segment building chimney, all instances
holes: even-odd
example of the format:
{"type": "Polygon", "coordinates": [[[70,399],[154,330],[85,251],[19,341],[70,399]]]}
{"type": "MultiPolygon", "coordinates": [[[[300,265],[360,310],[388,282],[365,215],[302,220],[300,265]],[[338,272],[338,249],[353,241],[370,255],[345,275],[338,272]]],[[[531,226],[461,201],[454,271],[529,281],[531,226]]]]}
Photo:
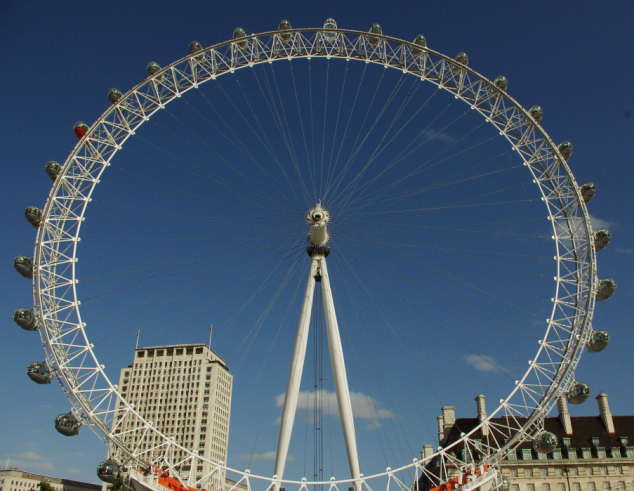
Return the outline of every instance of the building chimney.
{"type": "Polygon", "coordinates": [[[565,396],[561,396],[558,400],[559,418],[564,429],[564,433],[567,435],[572,435],[573,432],[570,415],[566,398],[565,396]]]}
{"type": "Polygon", "coordinates": [[[612,415],[609,406],[608,400],[608,396],[605,392],[600,392],[596,398],[598,402],[599,409],[601,418],[603,422],[605,428],[608,433],[613,434],[615,433],[615,429],[612,415]]]}
{"type": "Polygon", "coordinates": [[[447,430],[454,426],[455,422],[455,406],[441,406],[441,412],[444,424],[445,434],[447,430]]]}
{"type": "MultiPolygon", "coordinates": [[[[477,408],[477,413],[479,421],[482,422],[487,418],[486,401],[486,396],[483,394],[478,394],[475,399],[477,408]]],[[[489,430],[488,425],[484,425],[481,430],[483,438],[489,436],[489,430]]]]}
{"type": "Polygon", "coordinates": [[[438,434],[438,441],[440,445],[443,441],[445,437],[444,428],[444,422],[442,414],[441,416],[437,416],[438,434]]]}

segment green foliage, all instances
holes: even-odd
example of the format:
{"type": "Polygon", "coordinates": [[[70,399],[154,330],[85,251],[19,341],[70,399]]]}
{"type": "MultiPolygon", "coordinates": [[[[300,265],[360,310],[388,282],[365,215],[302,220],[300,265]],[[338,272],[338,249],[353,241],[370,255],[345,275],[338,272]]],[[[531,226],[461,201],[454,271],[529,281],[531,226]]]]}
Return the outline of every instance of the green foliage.
{"type": "Polygon", "coordinates": [[[49,483],[45,481],[41,481],[40,483],[39,481],[38,487],[40,491],[54,491],[54,490],[53,486],[49,483]]]}

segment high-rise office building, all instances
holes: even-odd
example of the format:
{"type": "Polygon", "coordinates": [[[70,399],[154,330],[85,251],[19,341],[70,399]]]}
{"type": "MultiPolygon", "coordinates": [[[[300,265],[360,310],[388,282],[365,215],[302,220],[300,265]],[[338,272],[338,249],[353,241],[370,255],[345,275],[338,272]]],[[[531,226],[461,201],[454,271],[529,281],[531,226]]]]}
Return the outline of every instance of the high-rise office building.
{"type": "MultiPolygon", "coordinates": [[[[119,384],[123,397],[130,403],[163,434],[173,437],[179,444],[196,452],[212,461],[226,464],[228,445],[232,390],[232,377],[224,360],[203,344],[185,344],[183,345],[161,346],[135,349],[133,363],[120,371],[119,384]]],[[[153,436],[133,431],[121,437],[126,446],[142,451],[153,449],[161,443],[153,436]]],[[[199,479],[211,472],[211,464],[200,464],[194,469],[185,461],[180,467],[181,473],[199,479]]],[[[222,489],[218,481],[225,477],[216,475],[206,489],[222,489]]],[[[179,462],[186,457],[186,453],[177,451],[171,457],[172,462],[179,462]]],[[[157,457],[162,450],[158,449],[147,454],[148,458],[157,457]]]]}

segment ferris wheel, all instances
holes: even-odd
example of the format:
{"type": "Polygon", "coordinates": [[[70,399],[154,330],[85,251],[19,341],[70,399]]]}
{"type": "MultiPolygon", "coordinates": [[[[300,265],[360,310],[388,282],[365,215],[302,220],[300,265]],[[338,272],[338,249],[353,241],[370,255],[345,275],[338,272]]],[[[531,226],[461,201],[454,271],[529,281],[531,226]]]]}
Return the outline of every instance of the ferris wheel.
{"type": "MultiPolygon", "coordinates": [[[[526,109],[508,93],[508,80],[503,75],[491,80],[471,68],[466,52],[450,57],[428,47],[422,34],[409,41],[385,35],[378,23],[363,31],[339,28],[332,18],[317,28],[293,28],[286,19],[274,30],[253,35],[238,27],[230,40],[207,47],[192,41],[188,55],[165,66],[150,61],[146,78],[125,93],[114,88],[108,93],[109,107],[93,124],[77,123],[74,128],[78,141],[64,163],[48,162],[45,169],[53,183],[44,208],[27,207],[26,218],[37,230],[33,259],[22,255],[13,261],[18,273],[33,280],[33,307],[16,310],[15,321],[23,330],[39,330],[46,360],[29,365],[27,375],[41,385],[56,379],[70,400],[71,410],[54,420],[57,430],[68,437],[77,434],[81,426],[89,426],[108,443],[113,457],[99,467],[100,478],[111,483],[125,467],[136,480],[159,490],[158,473],[167,473],[184,486],[196,488],[208,486],[214,476],[232,475],[237,485],[252,489],[349,489],[417,489],[424,478],[433,488],[451,480],[450,469],[460,469],[466,490],[490,482],[503,486],[495,469],[509,452],[529,440],[537,452],[550,453],[557,443],[553,435],[544,430],[544,419],[560,396],[579,404],[589,397],[589,387],[574,376],[583,351],[599,352],[608,345],[608,333],[591,328],[596,301],[608,299],[617,288],[613,279],[598,279],[595,254],[611,241],[608,230],[593,231],[587,206],[596,191],[592,183],[579,185],[567,163],[572,154],[571,142],[554,143],[542,126],[543,111],[538,105],[526,109]],[[140,129],[171,102],[221,77],[237,77],[258,65],[275,65],[299,59],[356,62],[392,69],[413,80],[428,83],[449,94],[496,131],[521,161],[525,176],[545,208],[552,232],[555,272],[550,312],[538,347],[522,376],[512,383],[507,395],[473,430],[442,448],[398,466],[363,475],[358,452],[354,419],[344,357],[327,263],[331,245],[336,249],[336,233],[329,228],[339,220],[335,210],[329,206],[328,193],[318,188],[314,201],[303,211],[308,231],[308,274],[282,415],[273,473],[267,477],[212,461],[168,435],[124,398],[119,387],[109,378],[87,333],[78,290],[78,251],[84,222],[94,193],[120,150],[140,129]],[[312,309],[316,288],[320,287],[338,405],[350,474],[325,480],[287,477],[285,469],[297,409],[312,309]],[[131,432],[143,437],[151,435],[156,443],[152,451],[137,449],[123,438],[131,432]],[[204,464],[212,470],[201,478],[188,471],[204,464]],[[149,469],[145,476],[137,470],[149,469]]],[[[342,190],[350,192],[344,171],[332,180],[342,190]]],[[[324,171],[336,176],[335,168],[324,171]]]]}

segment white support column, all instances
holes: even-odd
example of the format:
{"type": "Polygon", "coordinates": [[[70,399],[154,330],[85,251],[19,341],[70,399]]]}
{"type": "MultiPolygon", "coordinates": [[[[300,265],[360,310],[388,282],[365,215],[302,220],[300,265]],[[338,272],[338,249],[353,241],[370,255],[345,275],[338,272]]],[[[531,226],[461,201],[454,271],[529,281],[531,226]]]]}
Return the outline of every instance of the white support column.
{"type": "MultiPolygon", "coordinates": [[[[342,346],[334,304],[325,257],[320,257],[320,266],[323,307],[325,315],[328,336],[330,356],[335,384],[340,417],[345,440],[349,465],[352,478],[357,480],[361,478],[353,414],[345,364],[342,346]]],[[[355,489],[361,490],[360,481],[355,481],[355,489]]]]}
{"type": "MultiPolygon", "coordinates": [[[[319,263],[319,256],[314,256],[311,261],[305,294],[303,302],[289,375],[288,383],[282,415],[276,454],[275,473],[278,479],[282,479],[284,472],[297,406],[301,380],[305,361],[310,323],[312,312],[315,284],[315,277],[318,271],[319,263]]],[[[279,490],[279,485],[274,487],[279,490]]]]}

